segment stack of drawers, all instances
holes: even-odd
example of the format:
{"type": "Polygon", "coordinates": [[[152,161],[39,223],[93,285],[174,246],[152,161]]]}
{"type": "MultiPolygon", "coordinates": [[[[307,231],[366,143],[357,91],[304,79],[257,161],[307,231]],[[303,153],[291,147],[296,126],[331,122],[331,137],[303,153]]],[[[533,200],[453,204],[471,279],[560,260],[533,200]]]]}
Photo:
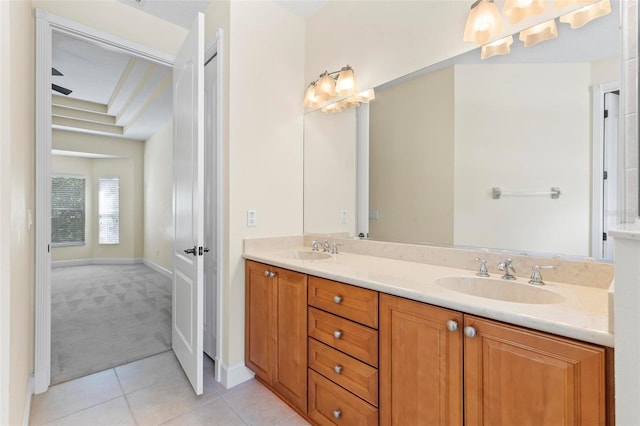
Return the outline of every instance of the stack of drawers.
{"type": "Polygon", "coordinates": [[[378,425],[378,292],[310,276],[308,284],[308,352],[309,356],[308,383],[308,416],[321,425],[339,424],[348,425],[378,425]]]}

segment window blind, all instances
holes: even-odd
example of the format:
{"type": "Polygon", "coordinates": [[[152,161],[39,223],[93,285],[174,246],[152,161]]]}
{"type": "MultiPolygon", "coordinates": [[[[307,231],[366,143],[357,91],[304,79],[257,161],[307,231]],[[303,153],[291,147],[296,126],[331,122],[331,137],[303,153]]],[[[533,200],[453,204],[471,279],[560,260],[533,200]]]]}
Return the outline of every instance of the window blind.
{"type": "Polygon", "coordinates": [[[51,237],[52,247],[61,246],[84,245],[85,241],[85,178],[81,177],[65,177],[57,176],[52,178],[51,207],[52,207],[51,218],[52,233],[51,237]]]}
{"type": "Polygon", "coordinates": [[[110,178],[99,178],[99,244],[119,244],[119,177],[112,177],[110,178]]]}

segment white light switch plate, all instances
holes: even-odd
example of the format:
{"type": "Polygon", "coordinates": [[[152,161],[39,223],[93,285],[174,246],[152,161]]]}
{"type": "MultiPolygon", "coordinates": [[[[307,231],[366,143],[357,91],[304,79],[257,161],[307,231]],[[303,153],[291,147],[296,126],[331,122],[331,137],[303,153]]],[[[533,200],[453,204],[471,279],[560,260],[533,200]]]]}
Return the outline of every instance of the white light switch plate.
{"type": "Polygon", "coordinates": [[[257,221],[256,210],[254,209],[249,209],[251,210],[247,210],[247,226],[251,227],[255,227],[257,225],[257,221]]]}

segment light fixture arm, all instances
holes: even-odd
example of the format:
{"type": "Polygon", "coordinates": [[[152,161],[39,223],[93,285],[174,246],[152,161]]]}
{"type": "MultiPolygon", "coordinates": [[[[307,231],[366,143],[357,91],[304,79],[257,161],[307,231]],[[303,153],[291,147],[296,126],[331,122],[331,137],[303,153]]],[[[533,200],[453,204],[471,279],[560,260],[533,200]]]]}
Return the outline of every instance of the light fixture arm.
{"type": "Polygon", "coordinates": [[[319,78],[311,82],[310,85],[315,85],[320,79],[321,78],[325,76],[329,76],[335,80],[337,80],[339,75],[342,71],[351,70],[353,71],[352,67],[349,66],[351,65],[346,65],[346,66],[339,70],[331,72],[325,71],[324,73],[320,74],[319,78]]]}

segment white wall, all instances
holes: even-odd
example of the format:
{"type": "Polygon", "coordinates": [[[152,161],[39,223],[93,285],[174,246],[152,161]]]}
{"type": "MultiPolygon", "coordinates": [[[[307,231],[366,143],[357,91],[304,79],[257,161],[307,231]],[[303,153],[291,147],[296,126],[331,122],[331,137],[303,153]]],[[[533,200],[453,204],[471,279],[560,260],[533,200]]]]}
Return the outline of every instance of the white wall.
{"type": "Polygon", "coordinates": [[[273,1],[243,1],[230,3],[229,53],[230,103],[229,108],[228,233],[229,245],[228,258],[224,265],[229,277],[223,285],[223,330],[223,358],[230,368],[244,363],[244,262],[242,258],[243,238],[252,237],[293,235],[302,233],[303,209],[302,95],[304,60],[304,21],[273,1]],[[255,209],[257,213],[257,227],[246,226],[246,209],[255,209]]]}
{"type": "Polygon", "coordinates": [[[590,127],[590,63],[570,64],[491,65],[456,65],[456,126],[454,244],[459,245],[505,248],[538,252],[568,253],[588,256],[590,229],[590,127]],[[547,191],[552,187],[559,187],[563,193],[558,200],[545,196],[531,197],[505,197],[495,201],[491,196],[491,187],[500,187],[505,191],[547,191]]]}
{"type": "Polygon", "coordinates": [[[314,196],[304,198],[304,229],[306,233],[330,233],[345,232],[353,236],[356,230],[356,146],[354,142],[356,135],[356,109],[333,114],[327,114],[318,110],[304,116],[304,193],[314,196]],[[347,223],[342,223],[341,211],[347,212],[347,223]]]}
{"type": "Polygon", "coordinates": [[[453,244],[454,131],[455,103],[454,94],[454,70],[450,67],[403,83],[379,90],[376,94],[376,100],[370,103],[369,190],[369,205],[371,210],[377,212],[378,218],[369,220],[369,236],[376,240],[416,243],[453,244]]]}
{"type": "Polygon", "coordinates": [[[144,165],[144,258],[168,270],[173,270],[173,246],[174,236],[173,213],[173,123],[170,121],[145,142],[144,165]]]}

